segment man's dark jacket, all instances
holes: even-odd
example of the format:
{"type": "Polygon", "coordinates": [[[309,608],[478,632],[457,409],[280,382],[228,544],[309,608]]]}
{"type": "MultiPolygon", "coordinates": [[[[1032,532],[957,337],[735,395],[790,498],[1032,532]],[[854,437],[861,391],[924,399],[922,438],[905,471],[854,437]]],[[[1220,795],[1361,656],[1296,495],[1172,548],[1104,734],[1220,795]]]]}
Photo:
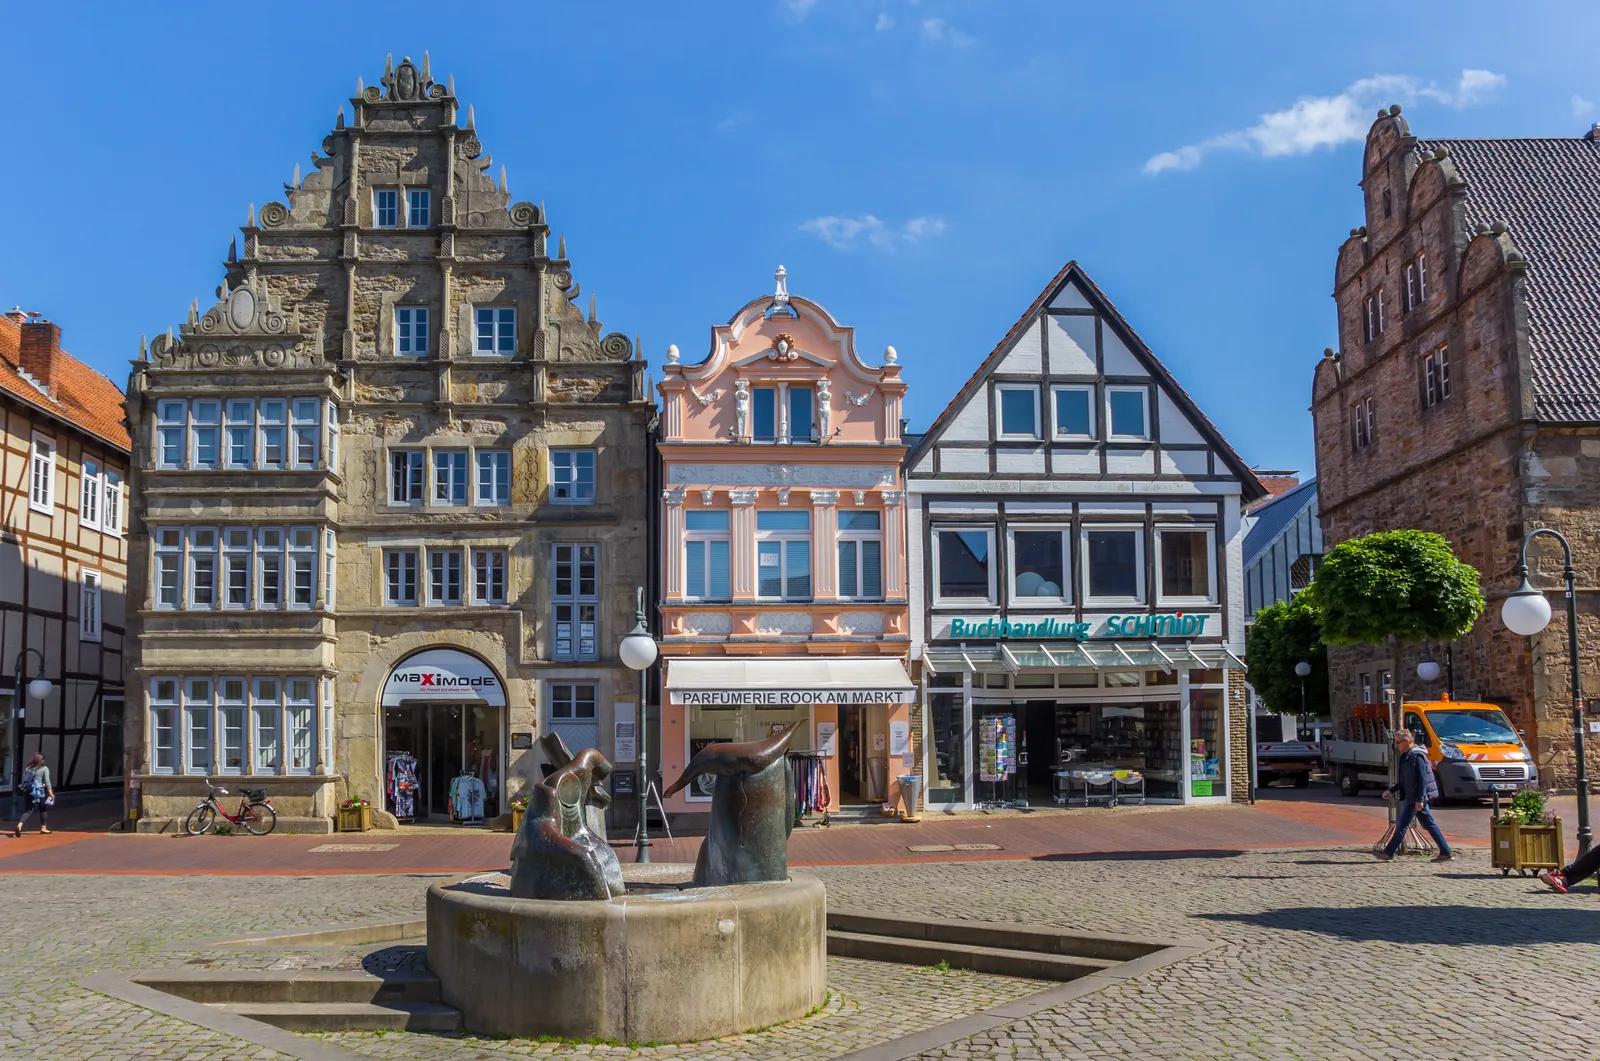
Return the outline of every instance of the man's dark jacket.
{"type": "Polygon", "coordinates": [[[1399,793],[1401,802],[1409,804],[1436,800],[1439,795],[1437,782],[1426,752],[1419,746],[1414,745],[1399,759],[1395,790],[1399,793]]]}

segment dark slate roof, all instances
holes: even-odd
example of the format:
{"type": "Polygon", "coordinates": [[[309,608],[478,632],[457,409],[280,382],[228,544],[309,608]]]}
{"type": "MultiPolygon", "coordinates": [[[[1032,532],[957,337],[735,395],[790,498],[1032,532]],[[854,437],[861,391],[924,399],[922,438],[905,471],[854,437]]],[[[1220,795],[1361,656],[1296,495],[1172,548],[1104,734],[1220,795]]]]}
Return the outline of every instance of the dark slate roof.
{"type": "Polygon", "coordinates": [[[1535,408],[1539,419],[1556,422],[1600,422],[1600,143],[1582,138],[1520,138],[1473,140],[1418,140],[1416,149],[1425,156],[1444,146],[1466,184],[1465,215],[1469,235],[1479,225],[1505,221],[1512,241],[1528,260],[1526,287],[1535,408]]]}
{"type": "Polygon", "coordinates": [[[1290,490],[1257,506],[1251,512],[1254,522],[1245,537],[1242,548],[1244,562],[1247,566],[1269,547],[1283,529],[1316,498],[1316,479],[1312,478],[1290,490]]]}

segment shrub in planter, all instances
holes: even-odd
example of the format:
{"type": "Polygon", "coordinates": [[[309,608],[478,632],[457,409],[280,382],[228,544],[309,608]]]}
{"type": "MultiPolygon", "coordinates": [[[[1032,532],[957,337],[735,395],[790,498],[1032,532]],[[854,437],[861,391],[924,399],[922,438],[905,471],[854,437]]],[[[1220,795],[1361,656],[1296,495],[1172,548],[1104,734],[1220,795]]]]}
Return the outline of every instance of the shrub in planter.
{"type": "Polygon", "coordinates": [[[372,809],[369,801],[357,798],[350,798],[341,803],[338,809],[338,830],[342,832],[351,831],[363,832],[371,829],[372,809]]]}

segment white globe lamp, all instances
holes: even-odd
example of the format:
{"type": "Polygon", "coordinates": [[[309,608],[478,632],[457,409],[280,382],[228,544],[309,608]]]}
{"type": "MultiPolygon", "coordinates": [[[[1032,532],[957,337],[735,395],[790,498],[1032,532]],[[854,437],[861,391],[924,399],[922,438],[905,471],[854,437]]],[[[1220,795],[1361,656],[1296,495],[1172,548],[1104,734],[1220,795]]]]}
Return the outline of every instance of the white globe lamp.
{"type": "Polygon", "coordinates": [[[1505,599],[1502,606],[1502,620],[1507,628],[1520,636],[1530,637],[1542,631],[1548,625],[1552,614],[1550,604],[1542,592],[1533,586],[1526,576],[1519,588],[1505,599]]]}
{"type": "Polygon", "coordinates": [[[29,681],[27,685],[27,693],[34,701],[43,701],[49,694],[53,687],[51,681],[43,676],[38,676],[29,681]]]}
{"type": "Polygon", "coordinates": [[[1441,671],[1439,664],[1431,659],[1424,659],[1417,664],[1416,671],[1417,675],[1420,680],[1427,683],[1432,683],[1439,678],[1441,671]]]}
{"type": "Polygon", "coordinates": [[[657,645],[641,622],[621,640],[619,647],[619,654],[624,665],[636,671],[646,670],[655,662],[658,652],[657,645]]]}

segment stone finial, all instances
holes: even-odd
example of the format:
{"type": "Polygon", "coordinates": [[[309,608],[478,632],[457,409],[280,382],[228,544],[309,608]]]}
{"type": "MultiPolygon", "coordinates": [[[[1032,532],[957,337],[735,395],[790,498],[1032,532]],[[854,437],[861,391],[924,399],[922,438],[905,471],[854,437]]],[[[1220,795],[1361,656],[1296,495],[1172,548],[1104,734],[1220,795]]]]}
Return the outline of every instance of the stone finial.
{"type": "Polygon", "coordinates": [[[788,306],[790,299],[787,282],[787,275],[785,267],[780,263],[777,267],[775,273],[775,291],[773,297],[773,304],[781,306],[788,306]]]}
{"type": "Polygon", "coordinates": [[[473,105],[469,103],[467,106],[467,127],[468,131],[475,131],[475,110],[473,105]]]}
{"type": "Polygon", "coordinates": [[[424,82],[431,80],[430,54],[426,49],[423,54],[422,75],[424,82]]]}
{"type": "Polygon", "coordinates": [[[597,300],[595,295],[591,293],[588,311],[588,320],[590,324],[595,324],[597,317],[597,300]]]}
{"type": "Polygon", "coordinates": [[[227,254],[227,261],[231,264],[237,262],[237,244],[236,237],[231,237],[227,254]]]}
{"type": "Polygon", "coordinates": [[[146,335],[141,334],[139,342],[139,349],[138,360],[143,362],[148,360],[148,347],[146,335]]]}
{"type": "Polygon", "coordinates": [[[670,365],[675,365],[679,363],[680,357],[680,351],[676,344],[669,344],[666,353],[666,363],[670,365]]]}
{"type": "Polygon", "coordinates": [[[507,168],[502,164],[499,170],[499,192],[505,195],[508,191],[507,168]]]}
{"type": "Polygon", "coordinates": [[[357,84],[357,97],[361,97],[365,92],[364,78],[358,75],[357,84]]]}
{"type": "Polygon", "coordinates": [[[1401,104],[1395,103],[1388,108],[1388,114],[1392,117],[1398,117],[1402,112],[1401,104]]]}
{"type": "Polygon", "coordinates": [[[886,365],[894,365],[898,363],[898,355],[897,351],[893,345],[887,345],[885,351],[885,361],[886,365]]]}
{"type": "Polygon", "coordinates": [[[335,129],[341,130],[345,128],[346,122],[344,109],[342,103],[338,106],[335,129]]]}
{"type": "Polygon", "coordinates": [[[255,206],[251,201],[248,206],[247,215],[247,227],[254,228],[256,224],[255,206]]]}
{"type": "Polygon", "coordinates": [[[385,77],[392,77],[394,70],[392,51],[386,54],[385,77]]]}
{"type": "Polygon", "coordinates": [[[566,242],[564,233],[561,233],[558,238],[558,245],[557,258],[564,260],[567,258],[567,253],[566,242]]]}
{"type": "Polygon", "coordinates": [[[633,360],[642,361],[643,359],[641,338],[637,332],[634,338],[633,354],[634,354],[633,360]]]}
{"type": "Polygon", "coordinates": [[[450,97],[454,98],[456,94],[456,90],[453,73],[448,76],[447,81],[448,88],[447,90],[450,97]]]}
{"type": "Polygon", "coordinates": [[[292,173],[291,184],[293,190],[299,190],[301,185],[301,170],[298,162],[294,164],[292,173]]]}

